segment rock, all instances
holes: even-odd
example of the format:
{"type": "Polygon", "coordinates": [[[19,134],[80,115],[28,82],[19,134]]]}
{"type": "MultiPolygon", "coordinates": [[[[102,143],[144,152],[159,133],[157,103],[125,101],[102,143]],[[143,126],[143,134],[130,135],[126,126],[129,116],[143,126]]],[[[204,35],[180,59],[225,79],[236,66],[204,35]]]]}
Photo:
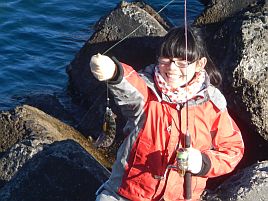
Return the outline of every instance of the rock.
{"type": "MultiPolygon", "coordinates": [[[[106,167],[110,168],[114,157],[106,155],[97,151],[89,140],[69,126],[52,117],[37,109],[30,106],[24,105],[25,106],[18,107],[12,111],[0,114],[1,119],[8,119],[8,121],[2,121],[1,130],[2,131],[0,139],[2,139],[9,135],[18,133],[19,134],[14,136],[12,141],[3,141],[5,145],[3,150],[1,150],[0,161],[0,187],[5,185],[16,175],[20,172],[22,167],[35,157],[37,159],[36,155],[44,150],[49,145],[59,141],[72,140],[80,144],[81,148],[87,151],[90,158],[90,154],[99,161],[106,167]],[[3,129],[3,128],[11,127],[7,130],[3,129]],[[13,141],[17,143],[12,144],[13,141]]],[[[99,169],[99,174],[105,174],[102,172],[109,172],[104,167],[99,169]]]]}
{"type": "Polygon", "coordinates": [[[49,201],[53,200],[54,201],[82,201],[89,201],[94,200],[96,190],[109,176],[108,172],[102,171],[103,167],[92,157],[76,142],[72,140],[63,140],[65,141],[56,142],[43,146],[43,149],[41,150],[25,163],[21,169],[17,173],[4,187],[0,189],[0,201],[34,201],[38,200],[49,201]]]}
{"type": "Polygon", "coordinates": [[[236,97],[236,101],[232,101],[232,108],[236,108],[236,112],[244,117],[244,114],[247,114],[248,119],[244,118],[249,124],[253,123],[258,133],[266,140],[268,140],[268,119],[267,121],[268,113],[268,50],[267,46],[268,36],[268,28],[267,24],[268,18],[268,11],[267,7],[262,8],[246,12],[244,18],[241,29],[242,33],[242,43],[237,43],[244,49],[237,48],[237,51],[241,51],[240,55],[241,59],[239,65],[234,69],[232,85],[234,89],[233,93],[228,93],[228,97],[236,97]],[[244,108],[238,109],[241,103],[240,100],[246,108],[246,112],[240,111],[244,108]]]}
{"type": "Polygon", "coordinates": [[[28,132],[26,128],[20,122],[21,116],[19,115],[15,115],[15,113],[3,112],[2,111],[0,118],[0,152],[4,152],[19,140],[23,138],[28,132]]]}
{"type": "MultiPolygon", "coordinates": [[[[244,168],[258,160],[267,160],[268,156],[267,133],[268,96],[267,89],[267,65],[267,45],[260,45],[267,43],[267,6],[262,3],[257,3],[256,5],[252,5],[245,8],[242,3],[240,11],[227,16],[218,23],[210,23],[209,20],[201,22],[199,18],[195,21],[203,28],[206,35],[206,42],[209,52],[215,63],[221,70],[223,77],[222,90],[227,100],[230,114],[234,117],[241,130],[246,148],[244,156],[237,168],[244,168]]],[[[221,177],[209,179],[207,185],[208,189],[213,189],[231,176],[229,174],[221,177]]],[[[213,16],[222,13],[216,8],[211,8],[211,16],[205,11],[207,18],[213,18],[213,16]]]]}
{"type": "Polygon", "coordinates": [[[237,13],[241,11],[251,5],[255,3],[260,2],[260,0],[212,0],[210,1],[205,1],[206,7],[203,13],[195,20],[195,24],[200,25],[218,23],[225,20],[227,18],[232,17],[237,13]]]}
{"type": "Polygon", "coordinates": [[[217,26],[214,31],[208,34],[207,39],[208,48],[215,62],[220,69],[223,75],[223,84],[222,89],[231,110],[235,114],[242,120],[250,132],[256,132],[266,140],[268,140],[268,120],[267,122],[268,107],[268,50],[266,45],[268,40],[267,31],[268,27],[267,24],[268,18],[267,13],[267,6],[260,3],[247,9],[232,17],[228,18],[217,26]]]}
{"type": "Polygon", "coordinates": [[[262,161],[264,162],[259,162],[249,167],[242,170],[232,177],[227,180],[222,184],[214,191],[206,191],[203,197],[203,200],[224,201],[245,201],[268,200],[268,191],[267,193],[268,185],[268,161],[262,161]]]}
{"type": "Polygon", "coordinates": [[[32,94],[28,94],[25,96],[21,97],[21,96],[16,98],[20,98],[20,102],[23,104],[29,105],[39,109],[47,114],[56,118],[63,122],[73,126],[73,122],[75,122],[74,117],[71,112],[71,109],[76,109],[74,108],[70,108],[70,107],[74,106],[70,104],[70,98],[64,91],[62,92],[57,92],[50,94],[45,94],[44,92],[41,94],[36,93],[32,94]]]}
{"type": "MultiPolygon", "coordinates": [[[[102,83],[96,80],[91,73],[89,67],[89,62],[92,55],[98,53],[103,53],[120,41],[120,43],[107,52],[107,55],[114,56],[121,61],[132,65],[137,70],[151,63],[155,62],[156,48],[159,44],[159,37],[165,35],[170,24],[156,13],[152,8],[141,2],[129,3],[122,1],[112,12],[100,19],[95,26],[96,31],[90,38],[78,53],[75,58],[67,68],[67,72],[69,76],[69,89],[75,103],[82,105],[85,109],[84,114],[79,122],[77,129],[87,136],[89,135],[88,130],[92,131],[91,136],[96,139],[100,134],[102,126],[104,113],[106,106],[106,94],[107,89],[105,83],[102,83]],[[135,28],[139,27],[135,32],[125,39],[135,28]]],[[[117,122],[125,122],[120,114],[120,110],[114,105],[112,99],[111,104],[112,110],[118,115],[117,122]]],[[[122,129],[122,123],[118,126],[118,134],[122,129]]]]}
{"type": "Polygon", "coordinates": [[[199,0],[199,2],[200,2],[206,6],[210,3],[211,3],[211,0],[199,0]]]}

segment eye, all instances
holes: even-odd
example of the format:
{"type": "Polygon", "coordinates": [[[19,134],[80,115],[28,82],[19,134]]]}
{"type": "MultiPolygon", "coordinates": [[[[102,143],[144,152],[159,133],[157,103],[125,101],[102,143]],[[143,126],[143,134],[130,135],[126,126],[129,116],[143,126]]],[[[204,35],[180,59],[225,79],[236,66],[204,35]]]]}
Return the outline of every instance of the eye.
{"type": "Polygon", "coordinates": [[[172,62],[176,63],[174,64],[177,66],[181,68],[185,68],[192,63],[190,62],[183,61],[179,60],[181,61],[177,60],[172,62]]]}
{"type": "Polygon", "coordinates": [[[171,62],[172,61],[168,58],[159,58],[158,60],[159,64],[166,65],[170,64],[171,62]]]}
{"type": "Polygon", "coordinates": [[[184,61],[180,61],[177,60],[173,62],[178,66],[186,66],[187,64],[188,63],[184,61]]]}

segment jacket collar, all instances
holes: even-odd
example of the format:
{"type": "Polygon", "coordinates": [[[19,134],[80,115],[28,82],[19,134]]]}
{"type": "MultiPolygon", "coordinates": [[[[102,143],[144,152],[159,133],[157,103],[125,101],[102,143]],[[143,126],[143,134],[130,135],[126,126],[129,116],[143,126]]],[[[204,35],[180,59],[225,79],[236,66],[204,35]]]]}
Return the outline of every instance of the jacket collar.
{"type": "MultiPolygon", "coordinates": [[[[171,104],[175,104],[176,103],[172,103],[168,96],[167,96],[160,91],[156,85],[154,81],[154,69],[155,65],[153,63],[145,68],[140,70],[139,73],[139,74],[143,79],[146,83],[149,88],[150,88],[157,98],[159,102],[165,101],[171,104]]],[[[204,88],[204,94],[203,92],[204,98],[203,96],[199,96],[194,98],[190,100],[188,100],[188,106],[200,105],[201,104],[208,101],[209,99],[209,95],[206,88],[205,90],[204,88]]],[[[181,109],[186,106],[185,102],[184,104],[177,104],[177,109],[181,109]]]]}

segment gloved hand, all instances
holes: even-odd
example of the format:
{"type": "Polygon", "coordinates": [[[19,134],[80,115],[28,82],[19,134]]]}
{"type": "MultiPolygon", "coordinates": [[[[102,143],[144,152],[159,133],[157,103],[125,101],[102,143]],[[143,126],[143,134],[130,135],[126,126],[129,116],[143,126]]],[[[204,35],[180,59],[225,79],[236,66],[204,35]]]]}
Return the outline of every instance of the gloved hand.
{"type": "Polygon", "coordinates": [[[91,57],[90,64],[91,71],[96,78],[100,81],[104,81],[113,78],[114,75],[116,70],[116,64],[113,62],[114,61],[107,56],[99,54],[95,55],[94,55],[91,57]]]}
{"type": "Polygon", "coordinates": [[[188,171],[193,172],[191,173],[196,174],[200,172],[202,167],[202,155],[200,151],[191,147],[192,148],[187,148],[188,154],[188,171]]]}

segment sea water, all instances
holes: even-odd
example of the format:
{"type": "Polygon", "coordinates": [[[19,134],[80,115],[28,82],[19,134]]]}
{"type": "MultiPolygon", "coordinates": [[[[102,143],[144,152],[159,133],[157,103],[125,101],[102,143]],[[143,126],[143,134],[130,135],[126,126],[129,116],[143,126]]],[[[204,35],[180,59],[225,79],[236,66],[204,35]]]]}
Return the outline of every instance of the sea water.
{"type": "MultiPolygon", "coordinates": [[[[93,27],[98,20],[115,8],[120,1],[116,0],[81,0],[77,1],[71,0],[0,0],[0,103],[0,111],[10,109],[21,104],[26,97],[42,94],[52,95],[66,91],[68,83],[68,76],[65,70],[67,65],[74,59],[75,55],[92,34],[94,32],[93,27]]],[[[165,8],[162,12],[174,25],[179,25],[183,24],[184,16],[184,1],[177,0],[165,8]]],[[[193,21],[203,10],[203,6],[198,0],[187,0],[187,18],[189,23],[193,21]]],[[[147,0],[145,2],[152,6],[157,11],[170,2],[163,0],[147,0]]]]}

